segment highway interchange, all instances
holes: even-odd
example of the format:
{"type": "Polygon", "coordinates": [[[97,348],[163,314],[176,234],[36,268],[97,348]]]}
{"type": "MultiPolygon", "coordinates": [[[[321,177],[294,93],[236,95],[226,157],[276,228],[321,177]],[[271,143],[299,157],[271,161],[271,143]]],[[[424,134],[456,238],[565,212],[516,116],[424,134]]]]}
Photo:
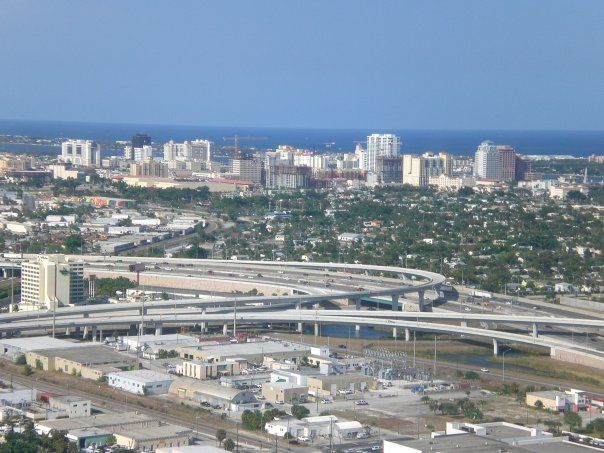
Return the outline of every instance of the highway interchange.
{"type": "Polygon", "coordinates": [[[199,297],[68,307],[62,307],[56,310],[0,314],[0,334],[9,335],[48,332],[70,333],[77,331],[83,336],[106,335],[116,329],[136,328],[141,325],[160,333],[163,329],[186,325],[201,329],[217,324],[233,332],[237,327],[281,323],[314,325],[317,333],[321,324],[341,324],[359,327],[366,325],[392,330],[393,334],[408,339],[411,331],[444,333],[477,338],[493,342],[495,354],[502,344],[514,343],[554,349],[558,348],[604,360],[603,348],[598,332],[604,325],[604,319],[595,313],[537,302],[517,300],[509,298],[489,302],[488,307],[459,300],[435,304],[433,311],[418,311],[419,300],[425,298],[426,305],[439,294],[435,291],[445,281],[445,277],[435,273],[412,269],[337,263],[306,263],[92,256],[82,256],[86,264],[86,272],[100,277],[120,275],[135,278],[128,268],[131,263],[144,262],[147,268],[140,277],[169,293],[184,291],[199,297]],[[269,295],[246,296],[232,293],[234,287],[243,293],[252,288],[269,295]],[[381,302],[378,308],[365,309],[366,301],[381,302]]]}

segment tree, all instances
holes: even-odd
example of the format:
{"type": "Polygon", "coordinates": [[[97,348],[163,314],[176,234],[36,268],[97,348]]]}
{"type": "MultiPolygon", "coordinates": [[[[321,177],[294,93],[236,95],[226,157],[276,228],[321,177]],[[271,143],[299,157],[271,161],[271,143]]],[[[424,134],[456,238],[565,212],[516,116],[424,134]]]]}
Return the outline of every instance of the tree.
{"type": "Polygon", "coordinates": [[[28,362],[26,362],[26,356],[23,354],[21,354],[16,357],[15,362],[18,365],[24,365],[28,362]]]}
{"type": "Polygon", "coordinates": [[[568,411],[570,412],[565,412],[563,420],[564,420],[564,423],[568,425],[570,431],[573,431],[573,429],[580,429],[582,425],[582,420],[581,416],[577,413],[568,411]]]}
{"type": "Polygon", "coordinates": [[[559,428],[561,424],[560,421],[553,419],[549,419],[544,421],[545,426],[547,426],[549,430],[553,432],[553,433],[557,433],[559,432],[559,428]]]}
{"type": "Polygon", "coordinates": [[[73,253],[82,252],[82,237],[77,234],[73,234],[66,237],[63,244],[66,252],[71,254],[73,253]]]}
{"type": "Polygon", "coordinates": [[[225,450],[229,451],[233,451],[235,447],[235,442],[230,438],[226,438],[228,439],[224,440],[223,447],[225,450]]]}
{"type": "Polygon", "coordinates": [[[540,410],[544,408],[544,405],[542,401],[540,400],[536,400],[534,404],[535,407],[540,410]]]}
{"type": "Polygon", "coordinates": [[[308,410],[305,406],[299,405],[293,405],[291,409],[291,411],[292,415],[298,419],[301,419],[308,416],[310,413],[309,408],[308,410]]]}
{"type": "Polygon", "coordinates": [[[22,374],[25,376],[30,376],[32,373],[33,375],[33,370],[31,366],[27,364],[23,366],[23,369],[22,374]]]}
{"type": "Polygon", "coordinates": [[[223,429],[218,429],[216,432],[215,436],[219,444],[221,444],[226,438],[227,434],[225,430],[223,429]]]}
{"type": "Polygon", "coordinates": [[[601,438],[604,437],[604,418],[600,417],[588,423],[585,428],[585,431],[595,437],[601,438]]]}

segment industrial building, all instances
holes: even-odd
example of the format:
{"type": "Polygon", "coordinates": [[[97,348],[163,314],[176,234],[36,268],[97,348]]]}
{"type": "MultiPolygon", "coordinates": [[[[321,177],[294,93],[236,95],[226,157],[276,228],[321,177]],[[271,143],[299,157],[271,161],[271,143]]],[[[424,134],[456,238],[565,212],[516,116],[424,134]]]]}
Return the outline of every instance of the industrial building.
{"type": "Polygon", "coordinates": [[[282,402],[292,404],[306,402],[308,397],[308,387],[286,382],[270,382],[262,384],[262,394],[268,401],[275,402],[282,402]]]}
{"type": "Polygon", "coordinates": [[[69,418],[76,417],[83,417],[91,415],[92,404],[90,399],[88,399],[76,396],[53,396],[49,398],[49,405],[51,409],[55,410],[69,418]]]}
{"type": "Polygon", "coordinates": [[[177,396],[180,399],[196,403],[201,403],[206,402],[213,406],[218,406],[223,409],[236,412],[246,409],[257,409],[261,408],[262,404],[258,402],[254,394],[248,390],[242,390],[231,387],[223,386],[213,381],[201,381],[196,379],[184,378],[173,380],[169,390],[170,394],[177,396]]]}
{"type": "Polygon", "coordinates": [[[192,434],[192,430],[181,426],[168,424],[161,424],[156,426],[141,428],[132,428],[125,431],[117,432],[114,434],[117,444],[128,449],[139,451],[154,451],[158,448],[163,447],[176,447],[185,446],[189,444],[192,434]]]}
{"type": "Polygon", "coordinates": [[[326,415],[324,416],[306,417],[300,420],[293,418],[279,418],[266,423],[265,428],[268,434],[280,437],[284,437],[287,433],[294,438],[305,436],[313,439],[322,436],[329,436],[335,434],[335,426],[338,421],[337,417],[333,415],[326,415]]]}
{"type": "Polygon", "coordinates": [[[526,405],[535,407],[540,405],[538,402],[540,401],[543,409],[547,409],[555,412],[564,411],[577,411],[586,408],[588,404],[586,396],[584,391],[575,389],[571,389],[568,391],[547,391],[527,392],[525,399],[526,405]]]}
{"type": "Polygon", "coordinates": [[[335,396],[339,390],[362,391],[375,387],[376,381],[373,377],[360,374],[343,374],[341,375],[327,375],[308,377],[307,381],[309,389],[309,394],[319,397],[330,396],[335,396]]]}
{"type": "Polygon", "coordinates": [[[241,358],[253,363],[263,363],[265,357],[271,357],[278,360],[287,360],[297,363],[303,357],[310,355],[310,347],[303,345],[288,342],[270,341],[259,341],[253,342],[229,344],[215,344],[199,346],[188,346],[176,348],[181,358],[188,360],[213,361],[224,361],[227,359],[241,358]]]}
{"type": "Polygon", "coordinates": [[[47,420],[41,421],[36,424],[36,430],[43,434],[48,434],[51,430],[64,431],[69,431],[90,428],[102,429],[109,432],[123,431],[136,428],[146,428],[159,425],[159,421],[153,417],[142,413],[134,412],[126,412],[124,413],[110,413],[65,419],[47,420]]]}
{"type": "Polygon", "coordinates": [[[0,339],[0,357],[6,358],[14,361],[18,356],[23,355],[25,356],[29,351],[39,351],[64,348],[86,347],[90,346],[90,343],[79,343],[68,340],[53,338],[49,336],[39,336],[37,337],[9,338],[0,339]]]}
{"type": "Polygon", "coordinates": [[[160,373],[152,370],[134,370],[130,371],[116,372],[107,374],[107,382],[109,386],[115,388],[139,395],[154,395],[167,393],[174,378],[168,374],[164,373],[160,373]]]}
{"type": "Polygon", "coordinates": [[[18,308],[22,311],[44,309],[82,303],[85,299],[83,286],[84,268],[83,261],[73,259],[64,255],[39,255],[33,260],[23,262],[21,266],[21,301],[18,308]]]}
{"type": "Polygon", "coordinates": [[[198,379],[210,379],[223,376],[232,375],[239,375],[242,371],[247,369],[247,360],[243,359],[228,359],[224,361],[211,362],[197,361],[183,362],[182,367],[182,375],[188,377],[198,379]]]}
{"type": "Polygon", "coordinates": [[[138,364],[136,358],[121,354],[106,347],[98,345],[91,345],[89,344],[84,346],[31,351],[26,354],[27,363],[31,366],[45,370],[60,371],[69,374],[79,375],[84,378],[89,379],[98,379],[110,372],[130,369],[138,364]]]}
{"type": "Polygon", "coordinates": [[[491,452],[526,453],[533,452],[561,452],[568,453],[593,451],[593,447],[576,443],[569,442],[567,436],[554,437],[551,433],[544,432],[540,429],[522,426],[504,422],[477,424],[448,422],[444,431],[432,432],[430,436],[418,439],[412,438],[401,440],[383,440],[383,453],[418,453],[434,451],[448,452],[453,451],[468,451],[484,453],[491,452]]]}

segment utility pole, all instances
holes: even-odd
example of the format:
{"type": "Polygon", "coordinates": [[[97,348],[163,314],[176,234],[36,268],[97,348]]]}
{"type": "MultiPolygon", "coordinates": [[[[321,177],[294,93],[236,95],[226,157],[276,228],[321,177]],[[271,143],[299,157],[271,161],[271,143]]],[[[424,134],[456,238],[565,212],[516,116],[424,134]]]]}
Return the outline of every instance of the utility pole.
{"type": "Polygon", "coordinates": [[[52,330],[52,336],[53,340],[55,338],[56,316],[56,308],[58,300],[57,295],[57,289],[58,267],[58,263],[59,262],[55,263],[55,270],[54,287],[54,291],[53,298],[54,296],[53,309],[52,330]]]}

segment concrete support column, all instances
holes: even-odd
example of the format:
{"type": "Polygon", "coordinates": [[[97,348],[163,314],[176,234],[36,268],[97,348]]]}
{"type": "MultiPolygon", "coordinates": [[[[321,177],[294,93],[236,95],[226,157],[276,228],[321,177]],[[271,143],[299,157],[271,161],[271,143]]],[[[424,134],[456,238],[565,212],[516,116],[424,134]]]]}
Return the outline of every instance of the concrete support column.
{"type": "Polygon", "coordinates": [[[468,321],[461,321],[461,327],[466,327],[466,328],[468,327],[467,322],[468,321]]]}
{"type": "Polygon", "coordinates": [[[97,340],[98,329],[97,326],[93,326],[92,329],[92,341],[94,342],[98,341],[97,340]]]}
{"type": "Polygon", "coordinates": [[[141,335],[141,336],[145,334],[144,325],[143,323],[140,323],[138,327],[139,334],[141,335]]]}
{"type": "Polygon", "coordinates": [[[421,312],[425,311],[424,302],[425,304],[425,290],[419,290],[418,292],[419,310],[421,312]]]}
{"type": "Polygon", "coordinates": [[[392,311],[398,311],[399,307],[398,300],[399,300],[399,296],[397,294],[393,294],[391,297],[392,303],[392,311]]]}
{"type": "Polygon", "coordinates": [[[315,322],[314,327],[314,335],[317,336],[319,335],[319,324],[315,322]]]}
{"type": "Polygon", "coordinates": [[[99,342],[103,343],[103,330],[101,327],[99,330],[99,342]]]}
{"type": "Polygon", "coordinates": [[[411,339],[411,332],[409,328],[405,328],[405,341],[409,342],[411,339]]]}
{"type": "Polygon", "coordinates": [[[225,323],[223,325],[223,335],[225,335],[226,336],[228,332],[228,325],[229,324],[225,323]]]}
{"type": "Polygon", "coordinates": [[[207,331],[207,323],[205,322],[201,322],[200,325],[200,329],[202,333],[208,332],[207,331]]]}
{"type": "Polygon", "coordinates": [[[393,333],[392,335],[394,339],[397,339],[398,338],[398,334],[397,329],[396,327],[393,327],[393,333]]]}
{"type": "Polygon", "coordinates": [[[532,326],[532,336],[535,338],[539,337],[538,336],[538,325],[537,323],[533,323],[532,326]]]}
{"type": "Polygon", "coordinates": [[[498,341],[497,339],[493,339],[493,350],[494,356],[498,356],[499,348],[498,341]]]}
{"type": "Polygon", "coordinates": [[[360,335],[360,328],[361,326],[357,324],[356,326],[355,324],[355,337],[359,337],[360,335]]]}
{"type": "Polygon", "coordinates": [[[66,330],[65,335],[68,336],[69,336],[71,331],[70,332],[70,327],[67,327],[66,330]]]}
{"type": "Polygon", "coordinates": [[[88,326],[84,326],[82,337],[84,339],[86,339],[88,335],[88,330],[89,330],[88,326]]]}
{"type": "Polygon", "coordinates": [[[155,335],[162,335],[163,333],[163,324],[159,323],[155,325],[155,335]]]}
{"type": "Polygon", "coordinates": [[[303,332],[303,324],[302,322],[298,322],[297,325],[297,331],[299,332],[303,332]]]}
{"type": "Polygon", "coordinates": [[[300,302],[296,302],[295,306],[296,310],[300,310],[301,308],[301,304],[300,302]]]}

